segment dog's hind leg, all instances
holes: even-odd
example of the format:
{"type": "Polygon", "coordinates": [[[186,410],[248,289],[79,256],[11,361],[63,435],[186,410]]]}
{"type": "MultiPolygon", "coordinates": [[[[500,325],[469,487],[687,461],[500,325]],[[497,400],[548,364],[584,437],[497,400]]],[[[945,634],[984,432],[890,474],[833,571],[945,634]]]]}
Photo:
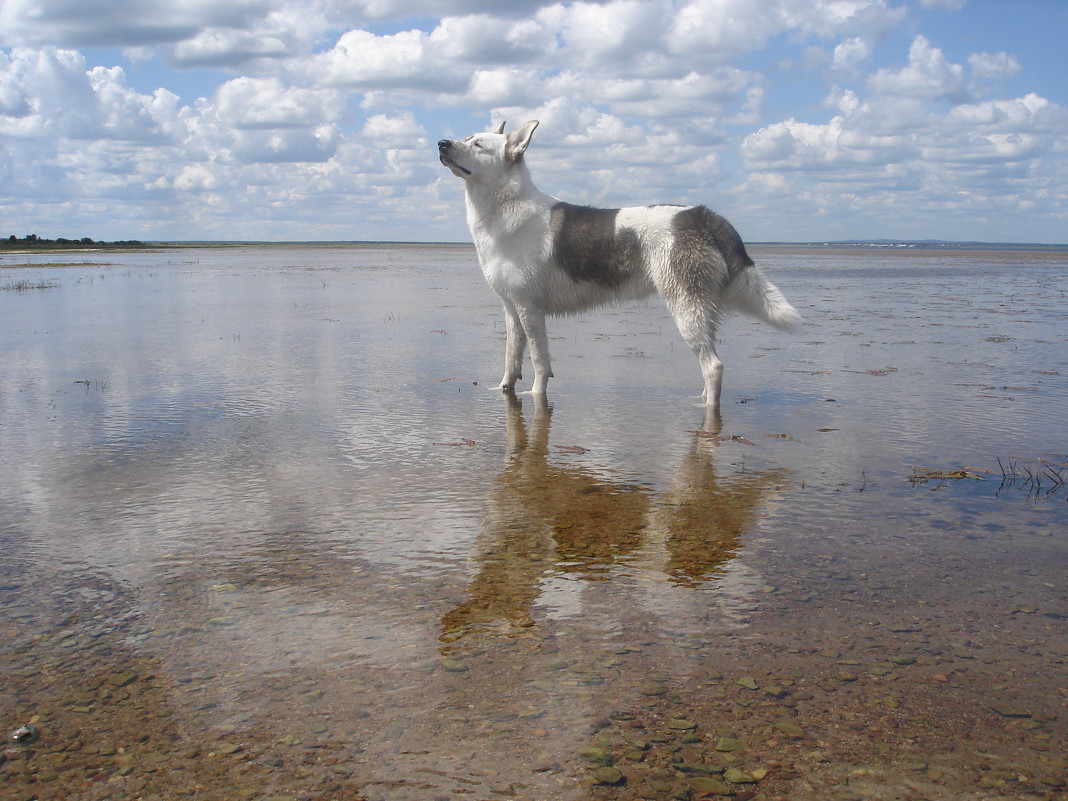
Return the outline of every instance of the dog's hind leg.
{"type": "Polygon", "coordinates": [[[703,401],[710,412],[719,409],[724,367],[716,352],[716,333],[719,315],[716,311],[708,308],[703,304],[690,303],[666,298],[669,309],[672,313],[680,333],[699,360],[704,381],[703,401]]]}
{"type": "Polygon", "coordinates": [[[714,330],[706,337],[699,337],[696,341],[684,336],[698,358],[704,380],[703,402],[709,411],[719,410],[724,367],[716,352],[714,330]]]}
{"type": "Polygon", "coordinates": [[[527,336],[516,308],[506,300],[504,304],[506,316],[506,345],[504,374],[500,384],[500,389],[507,391],[513,391],[517,381],[522,378],[522,366],[527,343],[527,336]]]}
{"type": "Polygon", "coordinates": [[[720,399],[722,386],[723,364],[716,353],[714,345],[706,352],[699,352],[698,357],[700,361],[705,384],[703,399],[706,407],[710,410],[718,410],[720,406],[720,399]]]}

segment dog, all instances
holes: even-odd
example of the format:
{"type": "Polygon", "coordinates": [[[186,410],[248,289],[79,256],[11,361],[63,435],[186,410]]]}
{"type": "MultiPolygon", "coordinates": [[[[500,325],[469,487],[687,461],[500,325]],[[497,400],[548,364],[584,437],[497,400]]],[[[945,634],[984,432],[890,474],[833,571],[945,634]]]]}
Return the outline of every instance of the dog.
{"type": "Polygon", "coordinates": [[[685,340],[699,359],[704,381],[703,402],[710,412],[719,408],[724,367],[716,352],[717,328],[726,311],[741,311],[788,332],[799,328],[803,320],[797,311],[755,265],[733,225],[704,206],[658,205],[605,209],[569,204],[536,189],[523,156],[539,123],[535,119],[506,134],[504,122],[494,131],[475,134],[462,140],[440,140],[437,145],[440,162],[465,182],[466,215],[484,276],[503,302],[506,318],[505,370],[499,388],[511,393],[521,378],[525,350],[529,342],[534,371],[532,394],[545,396],[551,372],[545,316],[571,314],[612,303],[643,298],[659,292],[685,340]]]}

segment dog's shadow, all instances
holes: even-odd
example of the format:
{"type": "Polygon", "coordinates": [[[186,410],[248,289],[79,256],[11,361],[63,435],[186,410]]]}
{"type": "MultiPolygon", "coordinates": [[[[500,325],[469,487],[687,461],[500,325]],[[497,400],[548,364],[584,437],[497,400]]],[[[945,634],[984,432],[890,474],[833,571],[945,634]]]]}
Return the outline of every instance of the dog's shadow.
{"type": "Polygon", "coordinates": [[[563,575],[586,580],[609,580],[616,566],[658,575],[672,585],[697,588],[708,586],[734,556],[767,499],[784,477],[779,471],[743,472],[720,477],[715,469],[720,427],[719,415],[710,412],[676,470],[670,488],[660,491],[614,479],[579,465],[569,464],[565,455],[551,452],[549,438],[552,410],[542,397],[534,396],[535,412],[528,430],[519,398],[509,395],[507,415],[508,458],[489,503],[475,561],[477,570],[467,589],[468,598],[442,617],[442,639],[449,643],[476,629],[509,634],[533,625],[532,608],[547,577],[563,575]]]}

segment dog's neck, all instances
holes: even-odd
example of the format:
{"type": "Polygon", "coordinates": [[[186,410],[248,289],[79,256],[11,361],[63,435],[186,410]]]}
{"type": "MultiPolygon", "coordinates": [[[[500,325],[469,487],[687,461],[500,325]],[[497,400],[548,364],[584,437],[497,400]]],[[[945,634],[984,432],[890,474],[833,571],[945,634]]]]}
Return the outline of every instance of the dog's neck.
{"type": "Polygon", "coordinates": [[[520,159],[511,168],[502,183],[491,185],[468,181],[465,192],[468,225],[477,238],[480,232],[500,231],[502,225],[505,229],[513,230],[526,222],[537,209],[545,209],[554,199],[537,189],[532,180],[524,160],[520,159]]]}

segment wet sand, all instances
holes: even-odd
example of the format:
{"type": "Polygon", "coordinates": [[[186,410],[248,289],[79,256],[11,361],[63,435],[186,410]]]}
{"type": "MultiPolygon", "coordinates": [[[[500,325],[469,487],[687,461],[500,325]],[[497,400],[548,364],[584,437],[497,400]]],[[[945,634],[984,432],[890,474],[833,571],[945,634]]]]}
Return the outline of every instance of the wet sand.
{"type": "Polygon", "coordinates": [[[500,365],[504,324],[467,248],[255,248],[112,255],[91,266],[0,268],[0,282],[26,282],[0,294],[0,344],[7,355],[0,399],[0,673],[0,716],[7,733],[30,724],[32,735],[6,744],[0,771],[5,797],[21,799],[638,799],[1060,799],[1066,796],[1068,615],[1065,384],[1066,254],[757,250],[756,256],[809,322],[794,338],[737,318],[727,327],[723,419],[707,420],[697,401],[700,372],[658,302],[634,304],[551,326],[555,374],[548,406],[491,391],[500,365]]]}

